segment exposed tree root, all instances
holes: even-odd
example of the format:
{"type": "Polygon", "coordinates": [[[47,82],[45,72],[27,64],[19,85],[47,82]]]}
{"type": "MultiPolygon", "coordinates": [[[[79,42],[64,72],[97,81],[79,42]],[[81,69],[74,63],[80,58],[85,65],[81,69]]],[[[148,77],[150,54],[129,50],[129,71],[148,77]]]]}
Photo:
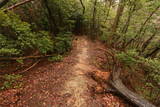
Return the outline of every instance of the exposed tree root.
{"type": "Polygon", "coordinates": [[[111,78],[109,82],[117,91],[119,93],[132,103],[138,106],[139,107],[157,107],[155,106],[148,101],[143,98],[137,94],[131,91],[123,84],[121,79],[120,78],[120,69],[117,71],[113,71],[111,75],[111,78]]]}

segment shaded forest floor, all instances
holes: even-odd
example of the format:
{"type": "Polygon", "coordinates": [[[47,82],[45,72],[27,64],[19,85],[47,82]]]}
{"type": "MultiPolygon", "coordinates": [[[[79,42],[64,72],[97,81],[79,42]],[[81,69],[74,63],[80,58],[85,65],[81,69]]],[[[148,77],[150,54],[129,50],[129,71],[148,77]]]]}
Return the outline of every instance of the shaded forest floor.
{"type": "MultiPolygon", "coordinates": [[[[125,107],[127,106],[124,101],[117,97],[109,93],[105,94],[96,94],[94,87],[96,87],[100,84],[94,80],[93,80],[89,74],[90,72],[101,71],[105,71],[101,67],[106,61],[106,57],[104,51],[97,49],[102,48],[106,49],[104,45],[97,41],[91,41],[84,37],[77,37],[73,42],[73,48],[69,55],[64,58],[62,62],[54,62],[42,61],[36,66],[32,69],[28,71],[23,74],[23,79],[21,80],[25,85],[21,88],[17,89],[13,89],[7,90],[0,92],[0,107],[125,107]]],[[[106,76],[109,77],[110,72],[106,72],[106,76]]]]}

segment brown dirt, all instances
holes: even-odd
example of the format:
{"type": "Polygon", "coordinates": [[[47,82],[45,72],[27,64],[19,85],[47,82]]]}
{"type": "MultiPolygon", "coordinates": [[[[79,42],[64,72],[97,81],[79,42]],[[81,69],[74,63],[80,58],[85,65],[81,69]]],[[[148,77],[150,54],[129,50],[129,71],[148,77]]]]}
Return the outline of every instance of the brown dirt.
{"type": "MultiPolygon", "coordinates": [[[[73,42],[73,49],[69,55],[64,58],[62,62],[54,62],[42,61],[35,67],[31,70],[23,74],[24,76],[23,80],[25,86],[20,89],[12,89],[0,92],[0,107],[126,107],[125,102],[119,98],[110,94],[96,94],[91,88],[98,86],[98,82],[94,81],[88,74],[90,72],[104,70],[100,68],[106,60],[105,61],[105,52],[95,50],[100,47],[105,48],[106,47],[97,41],[92,42],[85,37],[77,37],[73,42]]],[[[109,76],[109,71],[108,74],[109,76]]]]}

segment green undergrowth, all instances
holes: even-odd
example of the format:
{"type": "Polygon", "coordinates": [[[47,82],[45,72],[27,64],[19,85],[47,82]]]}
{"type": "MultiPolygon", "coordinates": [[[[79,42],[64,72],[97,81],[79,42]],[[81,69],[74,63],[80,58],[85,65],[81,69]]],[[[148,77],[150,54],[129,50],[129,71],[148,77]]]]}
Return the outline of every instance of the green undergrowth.
{"type": "Polygon", "coordinates": [[[1,75],[1,80],[0,89],[2,90],[14,88],[14,89],[19,88],[21,88],[23,84],[20,80],[22,77],[22,75],[16,74],[6,74],[2,76],[1,75]]]}
{"type": "Polygon", "coordinates": [[[136,91],[144,97],[149,100],[153,102],[155,102],[159,99],[160,95],[157,93],[160,93],[160,88],[159,90],[160,82],[160,72],[159,74],[160,68],[160,59],[156,58],[145,58],[142,56],[140,56],[136,50],[129,50],[125,52],[120,52],[116,54],[116,56],[123,65],[125,70],[126,69],[129,73],[129,75],[134,75],[138,76],[134,78],[129,78],[133,80],[130,81],[143,81],[139,84],[132,84],[136,91]],[[140,77],[139,74],[143,75],[143,77],[140,77]]]}
{"type": "Polygon", "coordinates": [[[63,32],[56,34],[58,35],[53,36],[47,31],[33,31],[31,28],[31,24],[28,23],[21,20],[18,15],[15,15],[15,14],[11,12],[5,13],[1,11],[0,12],[0,35],[0,42],[1,40],[0,47],[0,56],[3,57],[12,57],[17,56],[15,57],[23,56],[27,51],[31,51],[38,50],[40,54],[44,54],[42,55],[49,54],[53,54],[51,53],[58,54],[62,54],[70,50],[72,45],[72,33],[70,32],[63,32]]]}
{"type": "Polygon", "coordinates": [[[53,62],[57,62],[62,61],[63,57],[62,55],[56,55],[58,56],[49,57],[48,60],[49,61],[53,62]]]}

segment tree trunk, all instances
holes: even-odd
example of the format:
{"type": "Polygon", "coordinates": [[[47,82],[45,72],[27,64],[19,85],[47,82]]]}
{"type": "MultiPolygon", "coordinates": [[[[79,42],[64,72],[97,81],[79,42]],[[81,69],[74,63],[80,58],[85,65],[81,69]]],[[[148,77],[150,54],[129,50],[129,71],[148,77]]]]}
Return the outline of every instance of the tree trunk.
{"type": "Polygon", "coordinates": [[[158,48],[157,46],[153,51],[145,56],[145,58],[152,57],[153,58],[157,55],[160,50],[159,46],[158,48]]]}
{"type": "Polygon", "coordinates": [[[96,27],[95,29],[96,25],[96,15],[97,11],[96,8],[97,4],[97,0],[94,1],[93,10],[92,23],[91,31],[92,33],[91,34],[93,38],[94,38],[96,34],[95,35],[96,31],[96,27]]]}
{"type": "Polygon", "coordinates": [[[130,21],[132,17],[133,13],[135,10],[136,5],[134,3],[134,6],[130,8],[128,16],[126,23],[123,28],[122,31],[123,34],[126,34],[127,33],[130,22],[130,21]]]}
{"type": "Polygon", "coordinates": [[[49,6],[48,3],[49,5],[48,0],[43,0],[43,1],[48,13],[48,20],[50,24],[50,30],[53,34],[54,32],[54,35],[56,35],[58,31],[57,24],[55,23],[55,19],[52,13],[52,11],[49,6]]]}
{"type": "Polygon", "coordinates": [[[151,17],[159,10],[160,6],[160,5],[158,6],[157,6],[153,12],[149,15],[142,25],[140,29],[137,33],[135,37],[133,38],[128,42],[127,43],[125,47],[126,47],[134,41],[136,37],[137,38],[140,34],[141,36],[142,31],[143,31],[145,26],[148,22],[149,20],[150,22],[151,17]]]}
{"type": "Polygon", "coordinates": [[[155,13],[159,10],[160,6],[160,5],[155,8],[155,9],[144,22],[141,27],[139,31],[140,32],[137,32],[136,38],[139,34],[140,35],[144,28],[147,23],[155,13]]]}
{"type": "Polygon", "coordinates": [[[85,7],[82,1],[83,0],[80,0],[80,2],[83,8],[83,15],[85,12],[85,7]]]}
{"type": "Polygon", "coordinates": [[[105,23],[107,22],[108,16],[109,16],[112,4],[112,1],[109,1],[109,5],[106,16],[105,23]]]}
{"type": "Polygon", "coordinates": [[[141,52],[145,51],[145,50],[147,47],[151,42],[156,35],[157,33],[157,29],[153,34],[147,41],[143,43],[141,52]]]}
{"type": "Polygon", "coordinates": [[[124,9],[125,4],[124,0],[120,0],[119,3],[116,16],[114,20],[113,24],[111,28],[113,30],[110,30],[114,33],[116,33],[120,20],[121,17],[124,9]]]}

